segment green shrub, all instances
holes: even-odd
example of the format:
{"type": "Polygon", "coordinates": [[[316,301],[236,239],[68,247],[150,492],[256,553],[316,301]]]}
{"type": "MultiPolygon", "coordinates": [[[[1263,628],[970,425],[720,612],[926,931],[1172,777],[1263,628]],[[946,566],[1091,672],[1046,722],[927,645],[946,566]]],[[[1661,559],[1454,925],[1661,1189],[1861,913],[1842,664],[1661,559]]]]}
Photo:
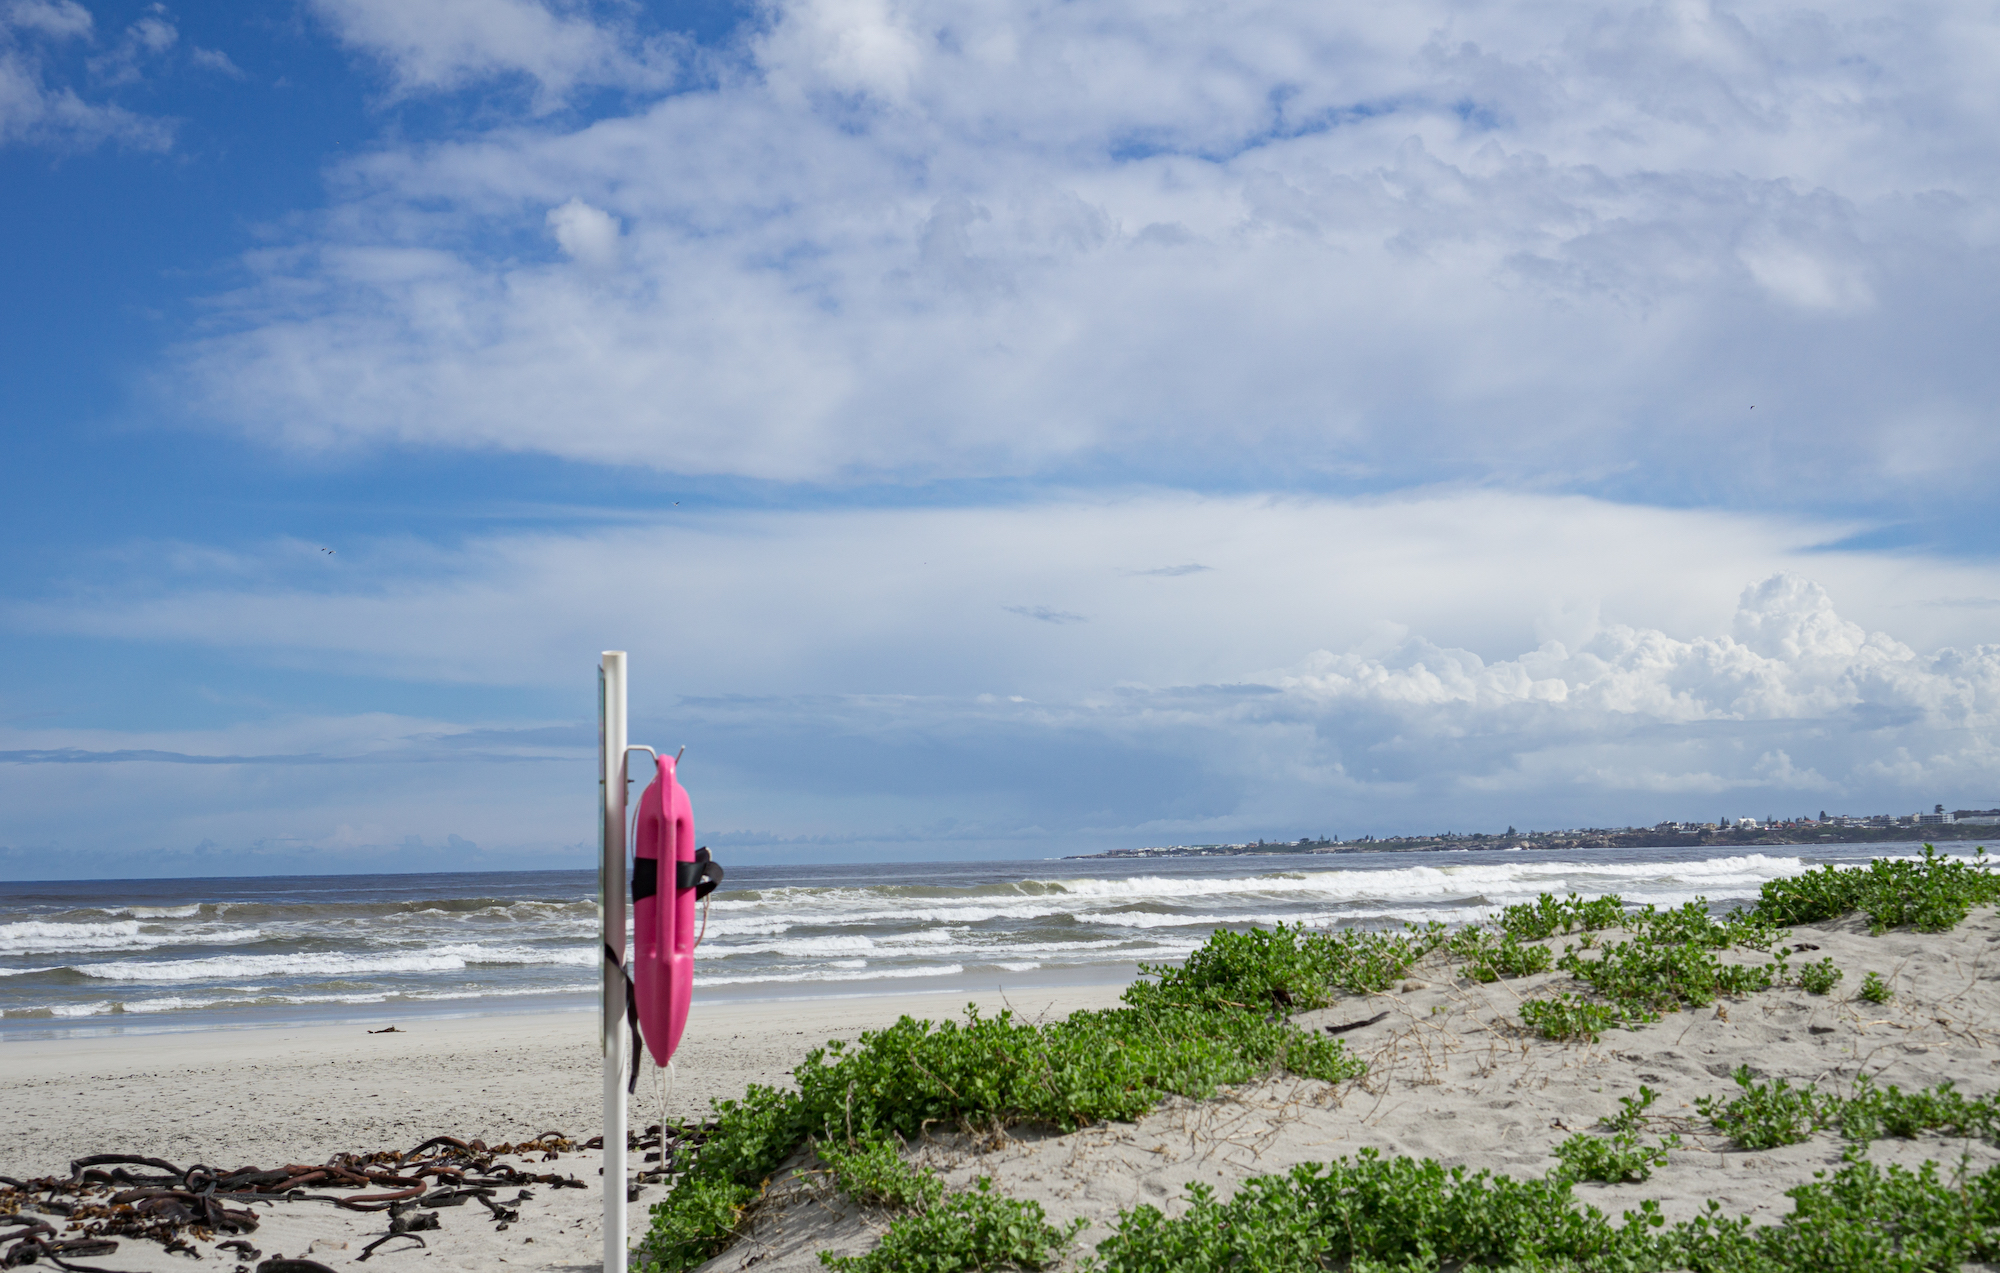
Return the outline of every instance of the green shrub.
{"type": "Polygon", "coordinates": [[[876,1248],[864,1255],[844,1257],[821,1251],[821,1263],[842,1273],[970,1273],[1006,1269],[1041,1270],[1053,1263],[1088,1221],[1080,1218],[1062,1230],[1050,1225],[1039,1203],[1012,1199],[994,1191],[989,1177],[980,1177],[972,1190],[948,1193],[921,1212],[905,1215],[892,1222],[876,1248]]]}
{"type": "Polygon", "coordinates": [[[1650,1178],[1653,1168],[1667,1165],[1669,1148],[1679,1147],[1678,1137],[1649,1147],[1642,1144],[1636,1131],[1626,1130],[1607,1138],[1578,1132],[1550,1151],[1562,1164],[1550,1177],[1573,1181],[1583,1180],[1617,1184],[1642,1182],[1650,1178]]]}
{"type": "Polygon", "coordinates": [[[1913,1172],[1853,1159],[1809,1184],[1787,1191],[1795,1210],[1776,1224],[1754,1228],[1748,1218],[1725,1217],[1713,1202],[1707,1215],[1668,1227],[1654,1202],[1646,1201],[1615,1225],[1595,1208],[1577,1208],[1564,1180],[1520,1181],[1363,1151],[1359,1161],[1301,1165],[1285,1176],[1253,1178],[1224,1204],[1205,1185],[1190,1186],[1186,1214],[1171,1221],[1151,1205],[1121,1213],[1119,1226],[1084,1267],[1102,1273],[1312,1273],[1334,1267],[1357,1273],[1408,1273],[1445,1268],[1635,1273],[1693,1270],[1705,1273],[1957,1273],[1967,1262],[2000,1259],[2000,1169],[1955,1180],[1942,1180],[1934,1163],[1913,1172]]]}
{"type": "Polygon", "coordinates": [[[1535,902],[1511,905],[1504,908],[1499,919],[1499,927],[1503,933],[1521,941],[1543,940],[1560,932],[1566,935],[1573,931],[1589,932],[1618,925],[1624,921],[1624,904],[1617,895],[1608,895],[1587,901],[1572,893],[1560,901],[1551,894],[1543,893],[1535,902]]]}
{"type": "Polygon", "coordinates": [[[1603,1120],[1604,1126],[1615,1131],[1634,1131],[1645,1126],[1648,1116],[1646,1112],[1657,1099],[1660,1094],[1642,1083],[1637,1097],[1620,1097],[1621,1113],[1603,1120]]]}
{"type": "Polygon", "coordinates": [[[1956,1273],[1970,1261],[1992,1262],[2000,1252],[2000,1171],[1993,1170],[1955,1183],[1939,1179],[1936,1163],[1925,1162],[1915,1173],[1894,1164],[1884,1169],[1864,1160],[1850,1159],[1830,1176],[1821,1171],[1816,1182],[1785,1191],[1794,1201],[1794,1211],[1779,1224],[1752,1230],[1746,1221],[1721,1220],[1711,1202],[1711,1215],[1674,1228],[1656,1248],[1665,1267],[1752,1273],[1956,1273]]]}
{"type": "Polygon", "coordinates": [[[1858,993],[1860,998],[1874,1004],[1884,1004],[1893,998],[1894,992],[1890,985],[1882,979],[1878,973],[1870,971],[1866,975],[1858,993]]]}
{"type": "Polygon", "coordinates": [[[1306,1011],[1331,1004],[1334,959],[1327,936],[1300,925],[1279,924],[1272,928],[1241,932],[1219,929],[1180,966],[1139,964],[1140,975],[1154,980],[1134,983],[1124,998],[1134,1006],[1270,1009],[1283,1005],[1306,1011]]]}
{"type": "Polygon", "coordinates": [[[1333,1082],[1355,1077],[1366,1069],[1337,1039],[1299,1030],[1269,1013],[1270,991],[1281,986],[1296,1000],[1316,983],[1303,976],[1376,977],[1391,962],[1404,967],[1443,938],[1435,926],[1406,935],[1347,934],[1337,938],[1293,927],[1267,935],[1219,933],[1187,969],[1161,969],[1126,992],[1127,1008],[1075,1013],[1065,1021],[1038,1026],[970,1010],[964,1023],[903,1019],[848,1046],[835,1042],[812,1052],[795,1071],[795,1094],[753,1085],[741,1101],[717,1101],[717,1126],[653,1213],[652,1228],[639,1247],[640,1265],[651,1273],[673,1273],[707,1259],[733,1240],[745,1212],[771,1174],[809,1137],[823,1138],[864,1193],[872,1170],[886,1199],[925,1186],[891,1180],[879,1145],[893,1135],[914,1137],[931,1125],[962,1126],[1038,1122],[1069,1130],[1099,1121],[1136,1119],[1170,1095],[1203,1100],[1220,1088],[1280,1070],[1333,1082]]]}
{"type": "Polygon", "coordinates": [[[1875,933],[1906,926],[1928,932],[1948,931],[1968,916],[1971,907],[2000,901],[2000,879],[1987,870],[1983,847],[1976,849],[1973,863],[1945,859],[1926,843],[1922,860],[1876,860],[1861,868],[1822,867],[1788,879],[1766,882],[1751,913],[1766,923],[1779,926],[1820,923],[1856,911],[1866,914],[1875,933]]]}
{"type": "Polygon", "coordinates": [[[1606,1005],[1589,1002],[1574,994],[1563,992],[1548,998],[1523,1000],[1519,1010],[1523,1022],[1546,1038],[1561,1041],[1598,1041],[1603,1031],[1625,1022],[1626,1018],[1616,1009],[1606,1005]]]}
{"type": "Polygon", "coordinates": [[[1782,964],[1724,964],[1715,952],[1739,945],[1766,949],[1777,934],[1762,923],[1733,917],[1718,923],[1700,901],[1663,911],[1648,906],[1626,918],[1633,939],[1604,946],[1594,960],[1571,947],[1556,963],[1635,1019],[1688,1006],[1704,1006],[1725,995],[1738,996],[1767,989],[1782,972],[1782,964]]]}
{"type": "Polygon", "coordinates": [[[1601,1266],[1633,1244],[1625,1229],[1611,1227],[1598,1212],[1577,1213],[1565,1181],[1520,1180],[1405,1158],[1386,1159],[1365,1149],[1356,1161],[1298,1165],[1286,1175],[1251,1178],[1225,1203],[1203,1184],[1189,1186],[1187,1213],[1172,1221],[1151,1205],[1122,1213],[1117,1231],[1099,1244],[1096,1260],[1085,1266],[1109,1273],[1315,1273],[1329,1267],[1363,1271],[1497,1266],[1531,1269],[1601,1266]]]}
{"type": "Polygon", "coordinates": [[[834,1142],[816,1145],[816,1156],[830,1168],[840,1189],[851,1198],[865,1205],[900,1210],[919,1210],[937,1202],[944,1192],[944,1184],[934,1171],[914,1169],[901,1156],[897,1145],[886,1137],[844,1147],[834,1142]]]}
{"type": "Polygon", "coordinates": [[[687,1174],[674,1184],[666,1200],[651,1207],[651,1227],[639,1247],[640,1268],[678,1270],[697,1266],[722,1250],[734,1238],[744,1210],[760,1191],[722,1176],[687,1174]]]}
{"type": "Polygon", "coordinates": [[[1272,928],[1238,932],[1219,930],[1181,966],[1139,964],[1142,979],[1127,990],[1124,1001],[1137,1008],[1178,1007],[1305,1010],[1329,1005],[1336,990],[1358,994],[1382,992],[1402,977],[1412,964],[1446,940],[1444,925],[1408,926],[1401,934],[1351,928],[1329,933],[1281,923],[1272,928]]]}
{"type": "Polygon", "coordinates": [[[1380,993],[1401,979],[1412,965],[1445,942],[1447,930],[1443,924],[1432,923],[1421,927],[1409,925],[1404,933],[1396,934],[1356,929],[1344,929],[1331,939],[1332,985],[1353,994],[1380,993]]]}
{"type": "Polygon", "coordinates": [[[1814,964],[1808,964],[1800,968],[1797,975],[1798,984],[1809,993],[1815,995],[1826,995],[1832,990],[1835,984],[1843,978],[1843,974],[1834,964],[1832,958],[1826,958],[1814,964]]]}
{"type": "Polygon", "coordinates": [[[1553,962],[1553,955],[1545,946],[1525,945],[1510,931],[1497,938],[1479,929],[1469,927],[1460,931],[1447,945],[1451,953],[1468,961],[1459,970],[1461,976],[1477,981],[1490,983],[1505,978],[1514,978],[1548,971],[1553,962]]]}
{"type": "Polygon", "coordinates": [[[965,1023],[920,1021],[906,1016],[882,1031],[868,1032],[852,1049],[837,1042],[813,1051],[794,1072],[811,1129],[835,1137],[850,1123],[859,1131],[917,1136],[932,1124],[1039,1122],[1070,1130],[1103,1120],[1129,1120],[1150,1110],[1168,1093],[1203,1100],[1224,1085],[1241,1083],[1277,1068],[1334,1082],[1357,1076],[1366,1068],[1335,1039],[1307,1033],[1254,1012],[1127,1008],[1075,1013],[1065,1021],[1039,1027],[1017,1021],[1007,1012],[988,1018],[969,1008],[965,1023]]]}
{"type": "Polygon", "coordinates": [[[1695,1102],[1698,1111],[1745,1150],[1766,1149],[1807,1140],[1816,1130],[1833,1125],[1838,1117],[1838,1100],[1822,1095],[1810,1086],[1793,1089],[1785,1079],[1759,1084],[1747,1066],[1739,1067],[1732,1075],[1742,1094],[1726,1101],[1715,1097],[1701,1097],[1695,1102]]]}
{"type": "Polygon", "coordinates": [[[1866,1074],[1858,1078],[1853,1096],[1839,1102],[1839,1118],[1842,1134],[1850,1139],[1865,1142],[1884,1136],[1913,1139],[1927,1131],[1942,1131],[1951,1136],[1994,1138],[2000,1125],[2000,1100],[1993,1097],[1969,1098],[1958,1092],[1949,1079],[1936,1087],[1906,1094],[1895,1084],[1880,1090],[1866,1074]]]}

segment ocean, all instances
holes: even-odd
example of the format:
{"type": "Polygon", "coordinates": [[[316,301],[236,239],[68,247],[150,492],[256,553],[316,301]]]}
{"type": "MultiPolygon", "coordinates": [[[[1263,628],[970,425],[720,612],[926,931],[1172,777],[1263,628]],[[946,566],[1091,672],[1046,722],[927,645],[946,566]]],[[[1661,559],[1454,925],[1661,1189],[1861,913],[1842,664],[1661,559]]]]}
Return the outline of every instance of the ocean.
{"type": "MultiPolygon", "coordinates": [[[[1128,982],[1141,964],[1182,960],[1216,928],[1295,923],[1381,927],[1434,920],[1461,923],[1542,893],[1619,894],[1629,903],[1673,905],[1704,896],[1717,909],[1754,897],[1762,883],[1819,865],[1920,851],[1916,843],[1726,854],[1690,849],[1492,851],[810,866],[733,866],[712,902],[696,969],[699,997],[777,999],[1128,982]]],[[[598,961],[594,871],[558,871],[0,884],[0,1039],[559,1009],[594,1010],[598,961]]]]}

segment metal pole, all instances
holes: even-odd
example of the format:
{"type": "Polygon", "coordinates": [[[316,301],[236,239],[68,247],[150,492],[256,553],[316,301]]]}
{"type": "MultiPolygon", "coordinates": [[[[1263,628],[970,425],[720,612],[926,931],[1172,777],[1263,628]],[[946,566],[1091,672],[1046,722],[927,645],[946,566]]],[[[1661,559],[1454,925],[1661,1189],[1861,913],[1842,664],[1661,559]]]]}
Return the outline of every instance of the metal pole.
{"type": "Polygon", "coordinates": [[[604,1192],[603,1273],[627,1273],[627,1197],[626,1174],[627,1110],[624,1074],[627,1064],[626,995],[623,965],[626,942],[627,884],[626,864],[627,790],[625,771],[627,736],[626,654],[622,651],[605,651],[600,666],[601,903],[603,952],[602,969],[601,1039],[603,1054],[603,1178],[604,1192]]]}

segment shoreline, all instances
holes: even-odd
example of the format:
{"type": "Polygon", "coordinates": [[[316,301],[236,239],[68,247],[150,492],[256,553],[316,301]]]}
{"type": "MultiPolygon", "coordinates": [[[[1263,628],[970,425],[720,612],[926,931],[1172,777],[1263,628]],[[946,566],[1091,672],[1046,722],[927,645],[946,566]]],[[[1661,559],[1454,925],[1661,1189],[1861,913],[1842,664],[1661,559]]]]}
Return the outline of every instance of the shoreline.
{"type": "MultiPolygon", "coordinates": [[[[0,1020],[0,1056],[11,1056],[22,1045],[212,1033],[231,1034],[253,1031],[396,1026],[399,1032],[411,1024],[499,1018],[596,1016],[599,992],[594,989],[552,992],[546,996],[500,996],[449,1003],[418,1001],[393,1005],[367,1005],[374,1010],[356,1014],[334,1009],[315,1014],[262,1016],[257,1019],[177,1019],[170,1014],[112,1014],[67,1018],[17,1017],[0,1020]]],[[[770,993],[731,993],[729,986],[706,991],[696,985],[697,1002],[715,1011],[785,1005],[882,1000],[975,1000],[1000,992],[1026,998],[1109,985],[1126,986],[1139,975],[1133,962],[1107,962],[1060,969],[1041,969],[999,992],[989,988],[991,978],[961,975],[955,978],[911,979],[884,978],[874,988],[812,992],[808,983],[791,983],[770,993]],[[938,981],[959,981],[959,985],[939,988],[938,981]]]]}
{"type": "MultiPolygon", "coordinates": [[[[379,1035],[354,1022],[9,1042],[0,1053],[0,1119],[12,1132],[0,1151],[0,1176],[67,1174],[70,1159],[93,1152],[129,1152],[181,1161],[253,1161],[279,1154],[291,1161],[318,1161],[335,1152],[405,1147],[437,1133],[501,1142],[554,1127],[585,1139],[601,1126],[602,1068],[594,1013],[587,1010],[424,1019],[379,1035]],[[286,1108],[273,1111],[270,1100],[289,1089],[286,1108]]],[[[673,1118],[707,1118],[711,1097],[739,1097],[746,1083],[785,1084],[791,1067],[812,1048],[891,1024],[901,1016],[957,1017],[971,1001],[990,1014],[1008,1008],[1027,1020],[1115,1004],[1129,982],[1052,989],[1006,988],[977,993],[892,994],[809,1001],[696,1001],[674,1068],[673,1118]]],[[[655,1074],[649,1065],[633,1103],[635,1125],[655,1074]]]]}

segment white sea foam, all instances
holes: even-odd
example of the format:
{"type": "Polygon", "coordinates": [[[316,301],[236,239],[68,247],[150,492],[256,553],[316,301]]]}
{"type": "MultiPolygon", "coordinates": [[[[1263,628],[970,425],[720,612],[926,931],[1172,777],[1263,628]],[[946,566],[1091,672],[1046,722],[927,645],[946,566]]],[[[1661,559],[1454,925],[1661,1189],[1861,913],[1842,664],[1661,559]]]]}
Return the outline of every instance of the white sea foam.
{"type": "Polygon", "coordinates": [[[918,944],[886,940],[878,942],[866,937],[833,937],[739,946],[722,946],[705,952],[712,958],[757,955],[777,955],[795,958],[821,958],[831,956],[862,954],[876,958],[922,958],[933,959],[1000,952],[1031,953],[1083,952],[1130,948],[1141,941],[1148,950],[1176,948],[1180,943],[1121,937],[1063,942],[1023,942],[1004,934],[994,934],[984,940],[918,944]]]}
{"type": "Polygon", "coordinates": [[[1614,863],[1567,861],[1525,863],[1490,861],[1375,869],[1313,869],[1234,877],[1137,876],[1125,879],[1086,878],[1058,881],[1028,881],[1017,887],[1018,902],[998,899],[988,885],[962,899],[926,896],[917,904],[884,909],[889,898],[882,889],[765,889],[758,900],[727,903],[734,908],[787,915],[793,922],[844,923],[896,922],[981,923],[999,919],[1026,920],[1087,913],[1108,900],[1130,905],[1181,903],[1193,899],[1255,899],[1389,904],[1477,897],[1527,900],[1545,892],[1598,896],[1607,893],[1752,891],[1763,883],[1804,871],[1802,859],[1754,854],[1698,861],[1614,863]]]}
{"type": "Polygon", "coordinates": [[[84,1004],[65,1004],[53,1005],[49,1012],[56,1017],[80,1017],[107,1014],[121,1010],[121,1006],[113,1001],[105,1000],[84,1004]]]}
{"type": "Polygon", "coordinates": [[[323,978],[378,974],[448,972],[474,965],[543,965],[586,966],[596,963],[597,953],[582,947],[488,947],[475,944],[460,944],[402,953],[362,954],[305,952],[279,955],[227,956],[168,961],[127,960],[77,966],[76,971],[95,979],[156,983],[208,981],[290,976],[323,978]]]}
{"type": "Polygon", "coordinates": [[[781,934],[793,927],[792,922],[783,919],[767,918],[739,918],[713,917],[708,922],[709,937],[749,936],[773,936],[781,934]]]}
{"type": "MultiPolygon", "coordinates": [[[[1516,853],[1431,854],[1362,867],[1323,857],[1216,863],[1217,871],[1256,870],[1259,874],[1199,874],[1201,863],[1108,863],[1081,878],[912,887],[906,872],[866,872],[881,884],[762,889],[753,897],[718,895],[697,964],[697,983],[718,993],[783,993],[786,986],[919,982],[983,967],[1015,976],[1048,969],[1175,962],[1197,948],[1214,928],[1299,923],[1319,927],[1489,920],[1504,906],[1544,893],[1618,894],[1630,904],[1676,905],[1699,896],[1721,906],[1751,897],[1763,883],[1803,871],[1800,857],[1749,854],[1695,861],[1604,862],[1580,855],[1525,861],[1516,853]]],[[[293,891],[264,900],[92,908],[81,904],[43,917],[17,910],[0,924],[0,1010],[7,1018],[242,1012],[588,993],[597,979],[596,906],[586,899],[497,901],[494,893],[401,902],[371,894],[348,901],[293,891]]]]}
{"type": "Polygon", "coordinates": [[[101,922],[22,921],[0,924],[0,956],[76,954],[128,950],[143,950],[190,944],[239,944],[260,939],[264,934],[258,928],[223,928],[193,932],[184,930],[176,932],[148,931],[148,926],[136,919],[101,922]]]}
{"type": "Polygon", "coordinates": [[[14,1017],[40,1015],[67,1018],[282,1006],[351,1005],[439,1002],[587,993],[596,988],[592,982],[566,985],[473,990],[399,991],[329,994],[279,994],[250,997],[239,995],[169,995],[130,1000],[100,1000],[83,1003],[49,1005],[46,1009],[7,1014],[14,1017]]]}

